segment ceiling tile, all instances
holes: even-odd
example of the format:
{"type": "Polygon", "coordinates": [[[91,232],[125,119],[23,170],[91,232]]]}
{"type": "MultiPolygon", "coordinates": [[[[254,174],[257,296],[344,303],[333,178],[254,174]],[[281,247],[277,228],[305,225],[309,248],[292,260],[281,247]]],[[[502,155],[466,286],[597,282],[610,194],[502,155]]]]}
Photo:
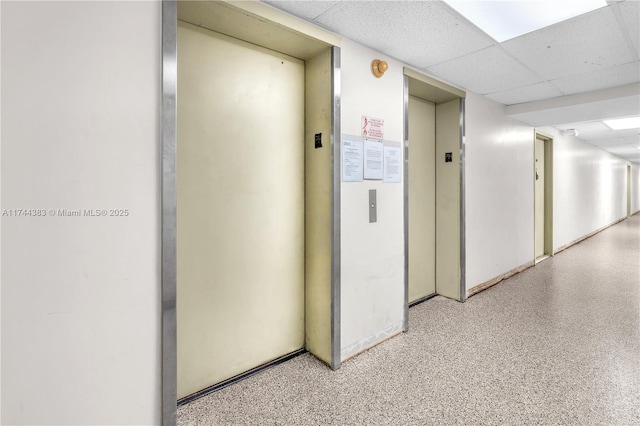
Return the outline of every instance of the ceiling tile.
{"type": "Polygon", "coordinates": [[[566,94],[573,94],[620,86],[628,84],[635,83],[640,81],[640,65],[638,61],[617,66],[562,78],[550,81],[566,94]]]}
{"type": "Polygon", "coordinates": [[[449,81],[466,89],[483,95],[491,93],[501,92],[522,86],[527,86],[540,83],[541,79],[508,55],[499,48],[494,46],[435,66],[429,67],[428,71],[438,77],[449,81]]]}
{"type": "Polygon", "coordinates": [[[630,36],[634,44],[636,53],[640,53],[640,2],[636,0],[628,0],[618,4],[630,36]]]}
{"type": "Polygon", "coordinates": [[[421,68],[446,61],[492,45],[493,41],[469,22],[457,15],[443,3],[427,1],[408,2],[386,1],[344,1],[337,4],[319,17],[314,22],[345,37],[380,51],[416,67],[421,68]]]}
{"type": "Polygon", "coordinates": [[[588,122],[578,122],[555,125],[553,126],[560,130],[576,129],[579,130],[581,138],[588,133],[592,133],[611,132],[612,130],[601,121],[590,121],[588,122]]]}
{"type": "Polygon", "coordinates": [[[540,83],[499,92],[486,95],[486,97],[495,101],[506,105],[510,105],[527,102],[554,97],[561,96],[563,93],[547,82],[540,83]]]}
{"type": "MultiPolygon", "coordinates": [[[[592,144],[597,146],[604,147],[610,147],[622,145],[631,145],[640,146],[640,136],[636,135],[636,136],[619,137],[615,137],[603,139],[583,139],[592,144]]],[[[582,139],[582,135],[578,136],[582,139]]]]}
{"type": "MultiPolygon", "coordinates": [[[[554,126],[564,123],[570,123],[580,121],[589,121],[600,120],[610,118],[627,117],[633,115],[637,115],[640,111],[640,98],[638,95],[622,97],[611,99],[607,99],[564,106],[560,105],[537,109],[533,111],[516,111],[520,105],[507,106],[507,115],[528,124],[532,126],[554,126]]],[[[553,98],[542,102],[550,101],[561,98],[553,98]]]]}
{"type": "Polygon", "coordinates": [[[612,154],[632,162],[640,162],[640,145],[639,141],[629,142],[622,140],[614,140],[616,139],[610,141],[610,143],[597,143],[593,141],[586,141],[589,143],[612,154]]]}
{"type": "Polygon", "coordinates": [[[339,1],[278,1],[264,0],[264,2],[299,17],[309,20],[313,20],[334,6],[339,1]]]}
{"type": "Polygon", "coordinates": [[[614,130],[607,126],[601,121],[591,121],[589,122],[582,122],[562,124],[552,126],[561,131],[565,131],[571,129],[575,129],[579,131],[578,138],[598,146],[605,146],[640,143],[639,129],[634,129],[614,130]]]}
{"type": "Polygon", "coordinates": [[[640,163],[640,153],[638,154],[621,154],[611,153],[625,160],[635,163],[640,163]]]}
{"type": "Polygon", "coordinates": [[[505,49],[533,70],[547,79],[551,80],[608,68],[634,61],[628,49],[622,32],[618,25],[611,7],[607,6],[577,17],[507,41],[501,44],[505,49]]]}
{"type": "Polygon", "coordinates": [[[640,155],[640,150],[638,150],[637,145],[627,144],[625,145],[607,146],[606,150],[616,155],[640,155]]]}

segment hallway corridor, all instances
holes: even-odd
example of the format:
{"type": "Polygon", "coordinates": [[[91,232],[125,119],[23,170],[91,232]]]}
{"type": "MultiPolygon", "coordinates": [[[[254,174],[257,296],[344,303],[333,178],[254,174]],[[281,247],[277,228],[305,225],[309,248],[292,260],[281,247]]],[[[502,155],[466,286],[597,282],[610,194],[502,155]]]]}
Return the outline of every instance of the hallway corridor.
{"type": "Polygon", "coordinates": [[[434,298],[410,309],[410,331],[393,338],[344,363],[338,371],[333,372],[308,353],[179,408],[178,425],[356,425],[507,424],[640,425],[640,213],[614,226],[461,303],[441,297],[434,298]]]}

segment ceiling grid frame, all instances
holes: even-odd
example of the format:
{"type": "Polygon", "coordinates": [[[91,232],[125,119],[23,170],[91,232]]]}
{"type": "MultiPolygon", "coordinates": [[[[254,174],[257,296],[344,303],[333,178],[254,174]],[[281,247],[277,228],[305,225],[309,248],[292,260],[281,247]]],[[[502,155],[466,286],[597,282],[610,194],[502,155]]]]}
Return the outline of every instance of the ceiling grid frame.
{"type": "MultiPolygon", "coordinates": [[[[442,0],[409,2],[393,1],[297,1],[265,0],[272,6],[376,50],[429,75],[507,106],[507,112],[513,106],[544,105],[546,101],[568,101],[547,124],[561,131],[570,123],[575,128],[584,127],[578,138],[604,148],[619,145],[640,147],[640,134],[619,136],[615,131],[592,132],[587,130],[594,121],[594,111],[601,111],[602,118],[610,118],[612,111],[624,115],[640,115],[640,62],[639,58],[640,30],[640,0],[603,0],[603,7],[500,43],[487,34],[442,0]],[[460,73],[452,64],[465,63],[473,65],[474,73],[460,73]],[[547,59],[555,70],[545,70],[536,64],[547,59]],[[608,96],[598,99],[601,93],[618,93],[615,99],[608,96]],[[532,60],[534,44],[538,50],[538,60],[532,60]],[[503,74],[507,76],[508,84],[498,85],[503,74]],[[483,73],[484,82],[477,76],[480,69],[483,73]],[[545,38],[555,43],[543,45],[545,38]]],[[[521,114],[513,117],[535,127],[550,116],[549,111],[528,111],[529,118],[521,114]]],[[[640,148],[635,155],[618,155],[640,164],[640,148]]]]}

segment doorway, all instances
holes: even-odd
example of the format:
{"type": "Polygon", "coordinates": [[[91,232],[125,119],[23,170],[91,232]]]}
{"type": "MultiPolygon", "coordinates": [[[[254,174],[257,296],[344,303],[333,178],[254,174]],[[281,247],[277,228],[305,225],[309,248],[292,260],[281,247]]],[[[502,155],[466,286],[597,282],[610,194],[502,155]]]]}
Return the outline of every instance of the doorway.
{"type": "Polygon", "coordinates": [[[535,135],[534,156],[534,256],[535,264],[547,258],[553,254],[553,177],[552,154],[552,138],[536,131],[535,135]]]}
{"type": "Polygon", "coordinates": [[[466,300],[465,268],[464,187],[464,100],[466,92],[411,69],[404,68],[405,92],[405,188],[405,308],[404,331],[408,330],[408,307],[428,299],[436,294],[460,301],[466,300]]]}
{"type": "Polygon", "coordinates": [[[632,210],[631,205],[631,201],[632,197],[631,194],[632,174],[631,165],[627,163],[627,217],[631,217],[632,210]]]}
{"type": "Polygon", "coordinates": [[[176,400],[181,405],[306,350],[334,369],[340,368],[339,299],[339,220],[339,152],[339,75],[340,57],[339,38],[302,22],[293,29],[286,25],[288,17],[276,14],[267,6],[253,2],[241,3],[211,2],[163,2],[163,219],[163,420],[175,418],[176,400]]]}

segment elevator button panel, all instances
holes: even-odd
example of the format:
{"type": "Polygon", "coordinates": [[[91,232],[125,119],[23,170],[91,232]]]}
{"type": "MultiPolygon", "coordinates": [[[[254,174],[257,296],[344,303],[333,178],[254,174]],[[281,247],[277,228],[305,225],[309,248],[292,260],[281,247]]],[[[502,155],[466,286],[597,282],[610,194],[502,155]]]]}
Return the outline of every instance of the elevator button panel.
{"type": "Polygon", "coordinates": [[[373,223],[377,222],[377,209],[376,190],[374,189],[370,189],[369,192],[369,223],[373,223]]]}

